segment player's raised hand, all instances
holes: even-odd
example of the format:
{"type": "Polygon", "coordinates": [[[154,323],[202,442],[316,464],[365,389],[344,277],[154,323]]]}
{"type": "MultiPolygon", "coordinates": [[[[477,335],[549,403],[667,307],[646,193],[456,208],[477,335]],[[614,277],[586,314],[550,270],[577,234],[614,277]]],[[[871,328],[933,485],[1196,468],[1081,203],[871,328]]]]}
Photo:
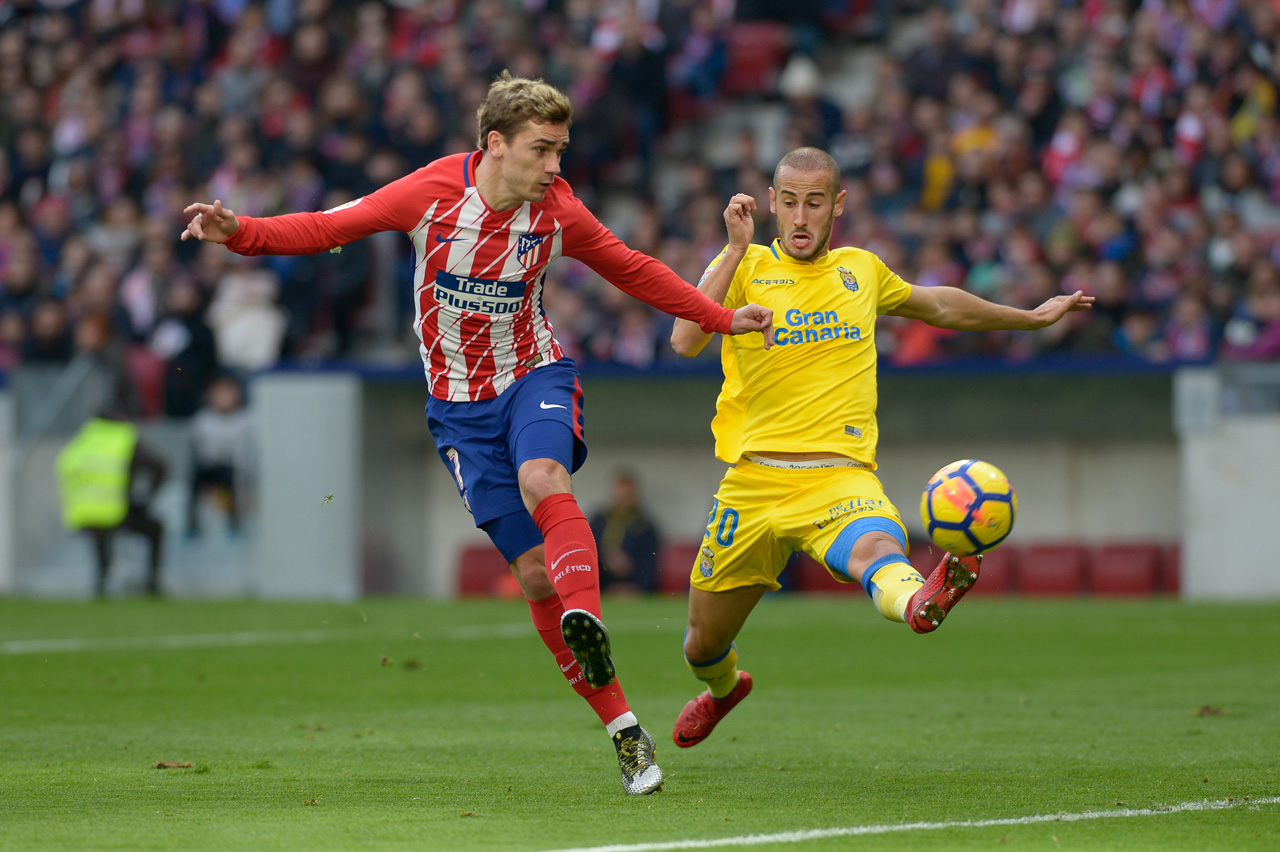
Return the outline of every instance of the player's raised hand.
{"type": "Polygon", "coordinates": [[[735,335],[759,331],[764,337],[764,349],[770,349],[774,342],[774,331],[772,323],[773,310],[756,304],[752,303],[734,310],[730,333],[735,335]]]}
{"type": "Polygon", "coordinates": [[[723,214],[727,228],[729,243],[733,248],[744,250],[748,247],[754,234],[754,221],[752,215],[756,209],[756,202],[752,196],[742,193],[733,195],[723,214]]]}
{"type": "Polygon", "coordinates": [[[1044,328],[1057,322],[1069,312],[1087,310],[1091,309],[1095,300],[1094,296],[1084,294],[1083,291],[1078,290],[1073,294],[1055,296],[1031,311],[1033,322],[1032,328],[1044,328]]]}
{"type": "Polygon", "coordinates": [[[214,204],[194,203],[184,209],[184,213],[194,216],[179,238],[183,241],[192,238],[208,242],[225,243],[239,227],[238,219],[232,210],[222,207],[221,200],[215,200],[214,204]]]}

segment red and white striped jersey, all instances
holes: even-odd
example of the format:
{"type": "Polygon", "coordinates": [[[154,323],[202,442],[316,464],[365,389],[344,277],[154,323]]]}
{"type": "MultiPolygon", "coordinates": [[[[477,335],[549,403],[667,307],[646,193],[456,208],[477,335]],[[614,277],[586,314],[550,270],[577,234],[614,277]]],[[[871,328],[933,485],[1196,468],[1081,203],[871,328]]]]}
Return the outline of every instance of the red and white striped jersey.
{"type": "Polygon", "coordinates": [[[564,357],[541,305],[547,265],[561,255],[579,259],[620,289],[670,314],[697,322],[706,332],[729,332],[732,315],[658,261],[626,246],[588,211],[564,180],[558,177],[542,201],[499,212],[487,207],[476,186],[475,173],[482,151],[444,157],[358,200],[323,213],[299,213],[265,218],[239,217],[240,226],[225,245],[239,254],[311,254],[342,245],[380,231],[397,230],[406,233],[415,245],[415,326],[431,395],[450,402],[494,398],[532,368],[564,357]]]}

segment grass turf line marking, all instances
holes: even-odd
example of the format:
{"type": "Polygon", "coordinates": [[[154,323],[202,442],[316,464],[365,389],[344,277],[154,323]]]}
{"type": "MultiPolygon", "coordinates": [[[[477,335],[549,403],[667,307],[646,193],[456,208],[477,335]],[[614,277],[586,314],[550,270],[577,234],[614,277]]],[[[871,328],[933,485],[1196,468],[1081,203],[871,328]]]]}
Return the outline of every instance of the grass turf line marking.
{"type": "Polygon", "coordinates": [[[312,630],[244,632],[219,634],[169,635],[134,637],[68,638],[56,639],[14,640],[0,643],[0,655],[10,655],[77,652],[101,650],[141,650],[252,646],[274,644],[308,644],[339,640],[358,635],[370,636],[370,631],[361,629],[312,630]]]}
{"type": "MultiPolygon", "coordinates": [[[[195,647],[249,647],[257,645],[313,645],[320,642],[334,642],[357,636],[370,637],[375,633],[365,628],[339,628],[304,631],[264,631],[233,633],[196,633],[190,636],[107,636],[96,638],[48,638],[44,640],[12,640],[0,643],[0,657],[24,654],[72,654],[83,651],[142,651],[191,649],[195,647]]],[[[534,635],[534,626],[528,622],[501,624],[466,624],[442,629],[438,635],[444,639],[463,642],[501,638],[520,638],[534,635]]],[[[625,622],[618,625],[612,632],[633,633],[657,627],[653,622],[625,622]]]]}
{"type": "MultiPolygon", "coordinates": [[[[353,637],[371,637],[374,632],[364,628],[346,629],[321,629],[290,631],[264,631],[221,634],[168,635],[133,637],[67,638],[0,641],[0,656],[13,655],[120,650],[153,650],[222,647],[244,647],[275,644],[311,644],[342,640],[353,637]]],[[[466,641],[518,638],[533,635],[535,631],[530,622],[484,625],[465,625],[441,630],[438,635],[447,640],[466,641]]],[[[655,628],[654,623],[637,621],[619,624],[613,632],[636,632],[655,628]]]]}
{"type": "Polygon", "coordinates": [[[1205,800],[1155,808],[1110,810],[1038,815],[1010,818],[940,822],[922,822],[782,832],[768,835],[750,835],[712,839],[630,844],[621,844],[551,850],[545,852],[663,852],[667,850],[700,849],[735,846],[753,846],[774,843],[795,843],[839,837],[874,835],[959,828],[998,827],[1154,816],[1197,811],[1217,811],[1235,807],[1280,804],[1280,797],[1251,798],[1247,801],[1234,797],[1226,800],[1205,800]]]}

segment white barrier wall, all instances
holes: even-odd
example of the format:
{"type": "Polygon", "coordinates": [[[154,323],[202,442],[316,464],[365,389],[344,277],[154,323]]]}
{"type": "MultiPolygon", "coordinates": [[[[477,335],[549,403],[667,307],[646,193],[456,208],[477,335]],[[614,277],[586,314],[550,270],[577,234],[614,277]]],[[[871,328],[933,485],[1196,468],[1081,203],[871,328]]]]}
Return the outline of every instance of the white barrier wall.
{"type": "Polygon", "coordinates": [[[14,464],[16,425],[12,394],[0,389],[0,595],[13,593],[16,583],[16,543],[14,525],[16,510],[14,503],[16,486],[14,464]]]}
{"type": "MultiPolygon", "coordinates": [[[[881,451],[879,476],[910,530],[919,530],[919,497],[930,474],[947,462],[966,457],[984,458],[1003,468],[1019,492],[1020,512],[1011,541],[1021,544],[1039,541],[1178,541],[1181,521],[1177,445],[1170,441],[1147,444],[1125,442],[1101,445],[1030,441],[1017,444],[887,442],[881,451]]],[[[713,494],[726,466],[713,458],[709,438],[704,445],[620,446],[603,439],[593,441],[585,467],[574,476],[574,490],[587,515],[608,499],[611,477],[623,466],[636,473],[645,503],[667,541],[700,538],[713,494]]],[[[430,542],[422,570],[446,568],[447,574],[423,580],[419,585],[435,596],[453,592],[452,571],[462,547],[488,541],[484,534],[472,528],[470,516],[462,508],[452,481],[437,459],[427,465],[430,542]]]]}
{"type": "Polygon", "coordinates": [[[1280,502],[1276,484],[1280,481],[1280,413],[1224,414],[1221,409],[1222,387],[1218,374],[1210,369],[1180,372],[1175,387],[1181,445],[1180,460],[1182,503],[1182,592],[1185,597],[1252,600],[1280,598],[1280,574],[1275,563],[1280,550],[1280,502]]]}
{"type": "MultiPolygon", "coordinates": [[[[880,477],[910,528],[918,528],[918,496],[936,468],[959,457],[982,457],[1005,469],[1019,492],[1021,512],[1011,541],[1183,541],[1187,594],[1251,596],[1280,582],[1269,561],[1279,549],[1272,484],[1280,479],[1280,425],[1273,419],[1222,420],[1214,416],[1174,437],[1170,378],[1166,373],[1140,379],[1056,374],[966,378],[954,407],[944,402],[956,379],[894,376],[882,383],[880,477]]],[[[349,599],[364,591],[446,597],[454,593],[459,552],[470,544],[488,544],[459,500],[452,477],[436,455],[423,412],[426,382],[365,380],[353,375],[285,371],[256,377],[251,390],[259,452],[254,517],[242,546],[224,546],[200,563],[196,547],[178,543],[166,561],[167,586],[177,596],[241,594],[349,599]]],[[[646,503],[668,541],[700,538],[710,499],[726,466],[713,458],[709,427],[716,387],[704,377],[647,379],[587,377],[588,461],[574,479],[575,492],[588,515],[608,499],[612,476],[622,467],[637,474],[646,503]]],[[[21,476],[0,486],[0,593],[87,594],[91,567],[87,543],[60,530],[51,465],[62,438],[38,443],[21,476]]],[[[178,462],[161,507],[176,532],[184,503],[184,463],[178,462]]],[[[12,454],[13,434],[0,428],[0,465],[12,454]]],[[[4,426],[4,395],[0,394],[0,427],[4,426]]]]}
{"type": "Polygon", "coordinates": [[[253,384],[253,404],[259,453],[258,532],[252,590],[263,597],[352,599],[360,594],[361,543],[363,538],[361,381],[347,374],[284,372],[261,376],[253,384]]]}

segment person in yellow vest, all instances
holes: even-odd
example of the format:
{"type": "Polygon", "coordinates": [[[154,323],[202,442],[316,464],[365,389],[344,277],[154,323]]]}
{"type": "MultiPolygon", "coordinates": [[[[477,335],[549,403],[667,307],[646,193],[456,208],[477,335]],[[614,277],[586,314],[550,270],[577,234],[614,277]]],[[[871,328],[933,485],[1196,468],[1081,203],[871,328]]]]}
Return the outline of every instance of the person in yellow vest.
{"type": "Polygon", "coordinates": [[[97,572],[96,593],[104,596],[115,534],[121,530],[136,532],[145,537],[149,546],[147,593],[159,595],[159,579],[164,526],[148,507],[167,474],[167,464],[140,444],[136,426],[123,417],[109,414],[88,420],[57,458],[56,467],[61,495],[63,523],[68,530],[89,532],[94,540],[97,572]]]}

